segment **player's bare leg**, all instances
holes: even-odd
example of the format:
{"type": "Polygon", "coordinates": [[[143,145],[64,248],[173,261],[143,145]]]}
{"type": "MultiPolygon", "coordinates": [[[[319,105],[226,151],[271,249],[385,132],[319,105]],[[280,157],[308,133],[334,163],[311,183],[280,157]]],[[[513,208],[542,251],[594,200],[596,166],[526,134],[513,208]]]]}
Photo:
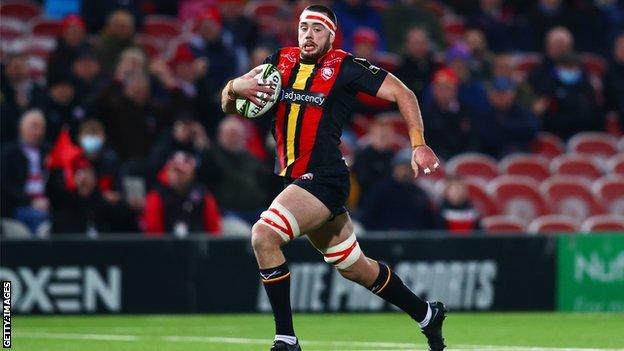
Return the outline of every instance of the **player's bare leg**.
{"type": "Polygon", "coordinates": [[[382,298],[400,308],[412,317],[420,325],[422,332],[426,335],[431,351],[444,350],[444,339],[442,335],[442,325],[446,312],[443,304],[439,302],[426,303],[406,287],[400,278],[386,265],[366,257],[360,249],[353,231],[353,226],[347,212],[308,234],[308,238],[319,251],[323,254],[326,261],[336,267],[342,276],[363,286],[382,298]]]}
{"type": "Polygon", "coordinates": [[[331,213],[322,202],[305,190],[295,185],[289,185],[276,198],[267,211],[263,212],[260,220],[252,227],[252,245],[260,270],[260,275],[273,310],[276,327],[276,335],[274,344],[271,350],[301,351],[294,332],[290,302],[290,273],[284,256],[281,250],[281,246],[305,232],[319,227],[329,219],[331,213]]]}

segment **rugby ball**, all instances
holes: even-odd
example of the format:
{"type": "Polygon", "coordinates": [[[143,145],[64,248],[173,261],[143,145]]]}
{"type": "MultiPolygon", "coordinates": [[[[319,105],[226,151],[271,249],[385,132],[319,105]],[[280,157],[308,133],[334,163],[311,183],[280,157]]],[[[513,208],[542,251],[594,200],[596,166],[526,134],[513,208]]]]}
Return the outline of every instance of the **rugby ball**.
{"type": "Polygon", "coordinates": [[[261,72],[257,74],[254,78],[272,81],[276,86],[273,101],[267,101],[264,106],[259,106],[246,99],[242,99],[238,98],[236,101],[236,108],[239,114],[248,118],[256,118],[261,116],[271,109],[279,98],[281,91],[281,75],[275,66],[271,64],[263,64],[257,67],[263,68],[261,72]]]}

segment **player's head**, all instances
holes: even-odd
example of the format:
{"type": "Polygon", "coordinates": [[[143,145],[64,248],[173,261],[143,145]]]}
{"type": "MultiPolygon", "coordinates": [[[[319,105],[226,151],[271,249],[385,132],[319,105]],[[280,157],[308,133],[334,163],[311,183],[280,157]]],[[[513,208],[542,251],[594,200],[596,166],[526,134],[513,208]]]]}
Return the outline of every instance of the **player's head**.
{"type": "Polygon", "coordinates": [[[298,30],[298,43],[301,50],[301,58],[308,60],[316,60],[330,50],[335,39],[337,27],[337,19],[335,13],[327,7],[322,5],[312,5],[305,8],[300,15],[298,30]]]}

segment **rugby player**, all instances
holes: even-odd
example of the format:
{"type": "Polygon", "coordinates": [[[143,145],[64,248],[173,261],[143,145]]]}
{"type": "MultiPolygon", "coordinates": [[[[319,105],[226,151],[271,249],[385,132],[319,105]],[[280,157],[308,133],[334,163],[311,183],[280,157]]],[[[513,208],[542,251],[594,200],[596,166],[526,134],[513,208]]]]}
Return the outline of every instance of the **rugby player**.
{"type": "Polygon", "coordinates": [[[406,120],[413,150],[411,164],[416,176],[421,168],[426,174],[435,171],[439,164],[436,154],[425,144],[423,123],[415,94],[393,75],[361,58],[355,58],[347,52],[331,48],[338,29],[336,16],[332,10],[322,5],[310,5],[301,12],[298,28],[298,47],[281,48],[264,61],[278,67],[282,77],[282,95],[274,96],[274,87],[267,81],[253,77],[262,70],[257,68],[227,83],[222,92],[222,108],[225,113],[237,113],[234,100],[241,98],[250,100],[257,105],[262,105],[271,99],[280,99],[269,112],[274,119],[273,132],[276,142],[276,173],[284,179],[285,187],[252,228],[252,244],[262,280],[274,314],[276,330],[272,351],[301,351],[293,326],[290,299],[290,273],[281,246],[304,234],[328,263],[336,267],[342,276],[359,284],[403,310],[418,323],[428,342],[430,350],[443,350],[445,346],[441,330],[446,311],[442,302],[427,302],[416,296],[388,266],[365,256],[358,244],[351,220],[344,206],[349,192],[349,171],[339,151],[340,138],[346,118],[354,104],[356,92],[364,92],[398,104],[399,111],[406,120]]]}

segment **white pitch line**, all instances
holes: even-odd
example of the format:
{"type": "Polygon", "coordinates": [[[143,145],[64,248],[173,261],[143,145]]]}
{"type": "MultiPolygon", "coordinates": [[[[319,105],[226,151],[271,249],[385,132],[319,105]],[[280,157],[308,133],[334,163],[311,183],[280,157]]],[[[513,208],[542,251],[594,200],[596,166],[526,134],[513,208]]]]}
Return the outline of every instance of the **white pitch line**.
{"type": "MultiPolygon", "coordinates": [[[[171,342],[193,342],[223,344],[231,344],[264,345],[269,344],[273,341],[269,339],[237,338],[231,337],[189,336],[177,336],[173,335],[165,336],[130,335],[108,334],[98,334],[62,333],[40,332],[16,332],[15,337],[46,339],[85,340],[112,341],[125,341],[160,340],[171,342]]],[[[419,345],[410,343],[339,341],[306,340],[301,342],[302,345],[309,345],[333,347],[352,347],[357,349],[346,350],[342,348],[330,351],[403,351],[412,350],[419,347],[419,345]]],[[[500,351],[624,351],[624,349],[580,348],[541,347],[525,346],[480,345],[456,345],[446,350],[451,351],[497,350],[500,351]]],[[[326,350],[316,350],[319,351],[328,351],[326,350]]]]}

